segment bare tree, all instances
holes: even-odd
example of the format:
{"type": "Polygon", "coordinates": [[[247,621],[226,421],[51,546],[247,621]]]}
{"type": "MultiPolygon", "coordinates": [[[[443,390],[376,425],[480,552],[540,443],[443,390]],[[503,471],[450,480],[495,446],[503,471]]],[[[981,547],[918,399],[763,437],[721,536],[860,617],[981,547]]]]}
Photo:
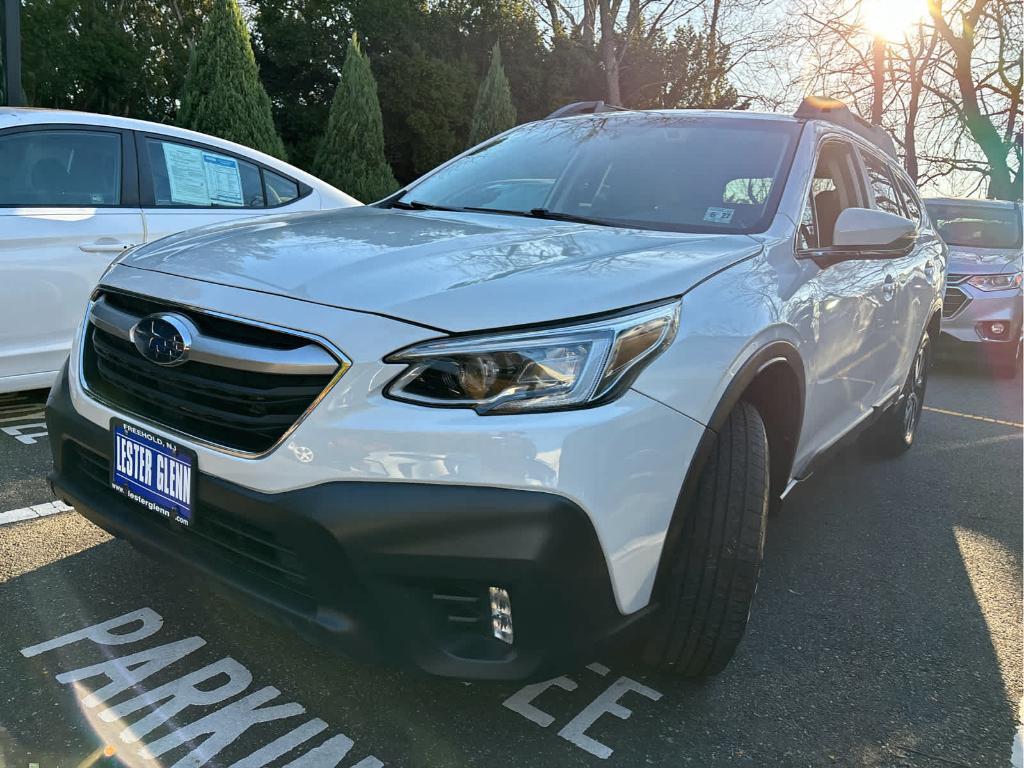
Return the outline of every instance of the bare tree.
{"type": "Polygon", "coordinates": [[[929,11],[934,27],[952,54],[951,75],[956,87],[955,93],[941,91],[936,94],[951,108],[960,124],[970,133],[988,162],[989,196],[1004,199],[1015,199],[1021,197],[1021,140],[1019,122],[1022,78],[1021,55],[1021,24],[1018,7],[1009,0],[958,0],[944,9],[942,0],[930,0],[929,11]]]}

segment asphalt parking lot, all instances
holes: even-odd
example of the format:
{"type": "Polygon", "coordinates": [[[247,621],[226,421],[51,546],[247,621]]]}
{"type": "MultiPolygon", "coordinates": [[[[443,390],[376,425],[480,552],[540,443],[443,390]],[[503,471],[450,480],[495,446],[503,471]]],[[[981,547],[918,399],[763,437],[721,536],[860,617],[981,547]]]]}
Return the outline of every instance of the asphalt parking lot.
{"type": "Polygon", "coordinates": [[[1009,766],[1021,701],[1022,422],[1020,380],[995,379],[958,361],[940,361],[933,373],[917,446],[900,459],[879,462],[854,446],[795,492],[770,525],[762,581],[748,633],[733,664],[717,679],[695,683],[596,660],[548,685],[470,684],[366,665],[323,651],[182,572],[149,560],[75,515],[42,505],[52,501],[44,479],[49,463],[48,438],[37,414],[0,415],[0,768],[62,768],[77,766],[288,766],[292,768],[399,766],[942,766],[1009,766]]]}

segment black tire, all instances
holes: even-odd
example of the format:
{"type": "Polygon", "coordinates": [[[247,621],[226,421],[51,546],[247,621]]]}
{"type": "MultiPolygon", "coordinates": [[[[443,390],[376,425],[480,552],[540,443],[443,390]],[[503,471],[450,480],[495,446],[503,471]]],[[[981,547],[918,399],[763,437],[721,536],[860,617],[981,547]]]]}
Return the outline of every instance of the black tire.
{"type": "Polygon", "coordinates": [[[870,445],[875,453],[884,457],[890,457],[902,454],[911,448],[915,439],[924,402],[932,356],[931,339],[926,331],[922,338],[897,401],[881,417],[876,425],[872,428],[870,445]]]}
{"type": "Polygon", "coordinates": [[[647,658],[660,668],[686,676],[708,676],[725,669],[745,631],[763,556],[769,494],[768,442],[765,427],[757,408],[740,401],[721,430],[705,466],[701,470],[697,494],[674,558],[668,595],[656,640],[651,647],[658,647],[655,658],[647,658]]]}

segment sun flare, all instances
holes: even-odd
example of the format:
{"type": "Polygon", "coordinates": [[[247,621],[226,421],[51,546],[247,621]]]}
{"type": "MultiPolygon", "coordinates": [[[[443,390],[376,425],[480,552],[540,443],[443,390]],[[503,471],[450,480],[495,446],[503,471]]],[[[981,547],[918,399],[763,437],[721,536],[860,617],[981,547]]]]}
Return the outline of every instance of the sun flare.
{"type": "Polygon", "coordinates": [[[890,42],[901,40],[928,13],[927,0],[863,0],[861,7],[861,18],[864,28],[873,35],[890,42]]]}

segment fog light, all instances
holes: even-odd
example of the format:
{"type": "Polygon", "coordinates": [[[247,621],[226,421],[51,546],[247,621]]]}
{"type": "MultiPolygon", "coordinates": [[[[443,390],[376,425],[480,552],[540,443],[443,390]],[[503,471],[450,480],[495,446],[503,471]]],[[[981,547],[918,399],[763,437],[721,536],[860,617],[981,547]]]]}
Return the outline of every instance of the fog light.
{"type": "Polygon", "coordinates": [[[490,587],[489,592],[492,623],[492,632],[494,637],[508,644],[513,644],[513,628],[510,599],[508,593],[504,588],[490,587]]]}
{"type": "Polygon", "coordinates": [[[1000,336],[1004,335],[1006,331],[1006,327],[1004,323],[1000,322],[994,322],[990,324],[990,331],[992,335],[996,336],[1000,336]]]}

